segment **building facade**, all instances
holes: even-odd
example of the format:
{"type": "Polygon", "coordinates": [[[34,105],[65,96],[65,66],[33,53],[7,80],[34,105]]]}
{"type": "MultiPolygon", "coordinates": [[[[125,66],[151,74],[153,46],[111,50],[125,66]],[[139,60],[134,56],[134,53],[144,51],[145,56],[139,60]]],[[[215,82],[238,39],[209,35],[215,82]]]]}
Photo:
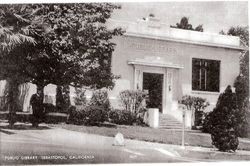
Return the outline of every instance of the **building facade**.
{"type": "MultiPolygon", "coordinates": [[[[215,105],[219,95],[229,85],[233,85],[235,79],[239,74],[239,63],[241,52],[244,48],[240,47],[240,39],[237,37],[200,32],[171,28],[167,25],[163,24],[156,18],[151,17],[144,20],[139,20],[134,23],[111,22],[111,26],[120,26],[127,31],[124,35],[113,39],[116,44],[115,50],[112,57],[112,71],[115,75],[119,75],[120,79],[116,80],[114,89],[109,94],[113,107],[119,107],[119,93],[124,90],[130,89],[137,90],[135,89],[146,90],[154,101],[149,107],[157,107],[162,114],[168,114],[173,116],[180,121],[182,120],[182,112],[178,106],[178,100],[185,95],[191,95],[206,98],[210,104],[208,111],[212,109],[215,105]]],[[[44,92],[47,97],[46,101],[55,104],[56,85],[49,85],[45,88],[44,92]]],[[[29,84],[28,95],[25,96],[23,110],[29,112],[29,102],[31,95],[35,93],[36,89],[35,85],[29,84]]],[[[74,97],[74,91],[71,87],[71,97],[74,97]]],[[[187,119],[187,124],[190,124],[190,118],[187,119]]],[[[91,93],[87,93],[87,97],[91,97],[91,93]]],[[[2,81],[2,89],[5,83],[2,81]]]]}
{"type": "MultiPolygon", "coordinates": [[[[171,28],[160,23],[159,19],[153,18],[148,18],[145,20],[140,20],[136,23],[128,24],[125,28],[127,33],[122,37],[116,38],[115,41],[117,44],[112,61],[112,73],[122,76],[117,82],[111,97],[115,100],[119,92],[126,89],[139,89],[148,91],[152,98],[159,101],[155,101],[162,114],[168,114],[173,116],[180,121],[182,120],[182,112],[178,105],[178,100],[185,95],[190,95],[205,98],[209,101],[210,105],[206,110],[210,112],[216,103],[220,93],[229,85],[233,86],[234,80],[239,74],[240,70],[239,63],[241,52],[244,48],[240,47],[240,39],[237,37],[214,34],[171,28]],[[157,88],[160,89],[156,92],[151,88],[157,88]]],[[[187,125],[191,125],[191,113],[188,113],[187,125]]]]}

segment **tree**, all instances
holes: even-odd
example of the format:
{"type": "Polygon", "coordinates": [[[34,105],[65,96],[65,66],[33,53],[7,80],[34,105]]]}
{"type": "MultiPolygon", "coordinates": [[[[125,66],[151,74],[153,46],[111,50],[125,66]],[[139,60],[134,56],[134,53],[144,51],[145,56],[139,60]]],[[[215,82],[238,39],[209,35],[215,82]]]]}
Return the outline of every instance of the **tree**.
{"type": "Polygon", "coordinates": [[[190,30],[196,31],[203,32],[204,28],[203,30],[203,25],[199,25],[195,28],[192,28],[194,27],[190,24],[189,23],[189,19],[186,17],[182,17],[180,21],[180,23],[176,23],[176,26],[172,25],[169,26],[172,28],[176,28],[190,30]]]}
{"type": "Polygon", "coordinates": [[[29,34],[32,33],[29,29],[30,23],[25,17],[19,17],[20,14],[26,13],[26,11],[21,9],[20,6],[2,5],[0,8],[0,80],[4,79],[8,81],[9,92],[7,94],[7,102],[9,113],[9,121],[11,128],[15,121],[15,112],[18,107],[18,85],[29,79],[22,75],[22,70],[19,68],[24,64],[23,53],[27,51],[26,46],[32,45],[32,46],[36,44],[34,38],[30,37],[29,34]]]}
{"type": "Polygon", "coordinates": [[[238,138],[239,135],[238,130],[239,121],[238,117],[239,111],[237,104],[237,99],[236,94],[232,92],[231,86],[228,86],[224,92],[220,95],[218,100],[216,106],[210,116],[211,126],[212,124],[211,132],[212,144],[216,147],[221,151],[235,151],[237,148],[239,143],[238,138]]]}
{"type": "MultiPolygon", "coordinates": [[[[241,26],[235,26],[237,27],[232,27],[226,32],[225,32],[222,30],[218,33],[223,35],[238,36],[240,39],[240,44],[245,47],[249,47],[249,33],[248,26],[243,27],[241,26]]],[[[243,51],[240,60],[240,68],[241,74],[242,74],[247,77],[249,76],[249,55],[248,51],[243,51]]]]}
{"type": "MultiPolygon", "coordinates": [[[[247,136],[247,130],[248,126],[246,117],[249,107],[249,51],[248,51],[243,50],[241,54],[240,61],[240,73],[235,80],[234,85],[235,89],[236,87],[237,102],[239,109],[240,121],[240,125],[238,129],[239,133],[239,136],[243,137],[247,136]]],[[[248,47],[249,47],[249,33],[247,25],[246,27],[236,26],[238,27],[231,27],[226,34],[223,30],[219,33],[225,35],[237,36],[240,38],[240,42],[241,46],[248,47]]]]}
{"type": "Polygon", "coordinates": [[[56,103],[57,109],[62,111],[65,112],[67,111],[70,106],[70,95],[69,97],[70,90],[69,86],[57,86],[56,91],[56,103]]]}
{"type": "MultiPolygon", "coordinates": [[[[37,44],[34,46],[25,45],[26,50],[23,54],[22,59],[24,65],[19,65],[20,61],[15,61],[15,65],[21,66],[19,70],[14,72],[24,77],[28,81],[36,84],[38,89],[42,89],[47,85],[51,83],[60,86],[68,85],[79,86],[79,87],[84,85],[95,88],[107,87],[111,89],[114,84],[113,81],[116,77],[111,72],[111,58],[115,45],[111,40],[113,36],[121,35],[123,31],[119,28],[108,30],[105,24],[107,19],[111,17],[112,10],[121,8],[119,6],[107,3],[86,3],[82,4],[40,4],[18,5],[11,5],[16,9],[11,11],[11,14],[16,15],[23,20],[24,19],[30,24],[29,29],[29,36],[33,37],[37,44]]],[[[3,14],[2,19],[4,20],[8,20],[7,14],[3,14]]],[[[2,13],[8,13],[8,7],[4,9],[2,13]]],[[[12,58],[16,60],[16,57],[12,58]]]]}

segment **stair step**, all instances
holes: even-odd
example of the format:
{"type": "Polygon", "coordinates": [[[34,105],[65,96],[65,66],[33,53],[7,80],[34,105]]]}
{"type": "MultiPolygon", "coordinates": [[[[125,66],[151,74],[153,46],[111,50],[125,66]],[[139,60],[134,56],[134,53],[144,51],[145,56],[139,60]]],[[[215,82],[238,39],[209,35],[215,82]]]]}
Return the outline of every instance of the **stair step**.
{"type": "Polygon", "coordinates": [[[159,124],[159,126],[182,126],[182,124],[159,124]]]}
{"type": "Polygon", "coordinates": [[[172,123],[182,123],[178,121],[161,121],[159,122],[165,123],[163,122],[172,123]]]}
{"type": "Polygon", "coordinates": [[[183,129],[180,127],[171,127],[165,126],[161,126],[158,128],[165,129],[183,129]]]}
{"type": "Polygon", "coordinates": [[[175,124],[163,123],[164,124],[160,123],[158,124],[161,125],[165,125],[178,126],[182,126],[182,124],[175,124]]]}
{"type": "Polygon", "coordinates": [[[171,120],[159,120],[162,122],[177,122],[181,123],[182,122],[171,120]]]}
{"type": "Polygon", "coordinates": [[[179,121],[170,115],[165,115],[161,114],[159,118],[159,128],[164,129],[182,129],[183,125],[182,127],[182,122],[179,121]]]}

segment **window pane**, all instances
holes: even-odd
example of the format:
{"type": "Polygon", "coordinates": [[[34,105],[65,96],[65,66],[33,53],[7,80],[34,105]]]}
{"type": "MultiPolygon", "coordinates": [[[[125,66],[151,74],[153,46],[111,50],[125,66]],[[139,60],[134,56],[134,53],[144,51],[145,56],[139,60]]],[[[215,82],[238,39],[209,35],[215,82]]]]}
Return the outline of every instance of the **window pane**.
{"type": "Polygon", "coordinates": [[[220,61],[213,60],[199,59],[193,58],[192,61],[192,90],[210,91],[215,92],[219,92],[219,88],[220,80],[219,81],[220,73],[220,61]]]}
{"type": "Polygon", "coordinates": [[[200,60],[197,59],[193,59],[192,62],[192,89],[195,90],[200,90],[200,60]]]}
{"type": "Polygon", "coordinates": [[[208,63],[208,67],[207,72],[208,70],[207,79],[208,80],[207,83],[208,91],[217,91],[218,93],[219,89],[219,80],[220,66],[220,62],[218,61],[211,61],[208,63]]]}

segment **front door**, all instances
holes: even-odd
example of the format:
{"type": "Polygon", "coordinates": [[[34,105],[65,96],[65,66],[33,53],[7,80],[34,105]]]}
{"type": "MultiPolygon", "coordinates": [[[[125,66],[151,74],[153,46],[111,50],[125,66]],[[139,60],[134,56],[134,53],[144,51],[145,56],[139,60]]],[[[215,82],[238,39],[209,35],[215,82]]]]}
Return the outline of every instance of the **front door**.
{"type": "Polygon", "coordinates": [[[162,108],[163,94],[163,82],[164,74],[160,74],[152,73],[143,72],[143,90],[147,91],[148,93],[147,108],[158,108],[160,112],[162,112],[162,108]]]}

